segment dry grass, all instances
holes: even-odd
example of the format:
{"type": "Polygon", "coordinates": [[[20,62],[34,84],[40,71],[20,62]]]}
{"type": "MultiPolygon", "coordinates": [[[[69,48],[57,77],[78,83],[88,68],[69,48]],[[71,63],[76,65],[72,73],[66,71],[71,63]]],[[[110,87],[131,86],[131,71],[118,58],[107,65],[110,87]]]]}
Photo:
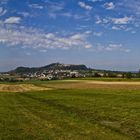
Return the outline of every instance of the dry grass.
{"type": "Polygon", "coordinates": [[[54,83],[56,84],[49,82],[51,83],[43,84],[42,84],[43,86],[57,89],[130,89],[134,90],[136,89],[140,89],[140,82],[112,82],[100,81],[84,80],[64,80],[61,82],[56,83],[58,82],[54,83]]]}
{"type": "Polygon", "coordinates": [[[46,90],[50,90],[50,88],[48,88],[36,86],[32,84],[20,84],[12,85],[4,84],[0,84],[0,92],[19,92],[34,91],[39,91],[46,90]]]}
{"type": "Polygon", "coordinates": [[[136,89],[140,89],[140,82],[117,82],[101,81],[83,80],[61,80],[63,81],[55,82],[47,82],[46,84],[42,83],[38,84],[40,85],[28,84],[0,84],[0,92],[21,92],[34,91],[38,91],[54,89],[132,89],[132,90],[136,89]]]}
{"type": "Polygon", "coordinates": [[[100,81],[94,81],[88,80],[83,82],[93,84],[98,84],[109,85],[107,84],[112,85],[139,85],[140,87],[140,82],[136,82],[132,81],[133,82],[120,81],[116,82],[118,81],[113,82],[111,81],[112,82],[100,81]]]}

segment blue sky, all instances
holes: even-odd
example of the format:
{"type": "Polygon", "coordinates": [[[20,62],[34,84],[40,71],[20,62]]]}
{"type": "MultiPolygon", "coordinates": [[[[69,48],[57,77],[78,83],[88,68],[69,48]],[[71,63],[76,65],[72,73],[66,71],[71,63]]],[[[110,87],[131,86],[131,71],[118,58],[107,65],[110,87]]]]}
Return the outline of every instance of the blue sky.
{"type": "Polygon", "coordinates": [[[7,71],[13,69],[18,66],[42,66],[50,63],[57,62],[72,64],[84,64],[89,67],[101,69],[122,70],[138,70],[140,67],[140,38],[140,0],[22,0],[1,0],[0,3],[0,71],[7,71]]]}

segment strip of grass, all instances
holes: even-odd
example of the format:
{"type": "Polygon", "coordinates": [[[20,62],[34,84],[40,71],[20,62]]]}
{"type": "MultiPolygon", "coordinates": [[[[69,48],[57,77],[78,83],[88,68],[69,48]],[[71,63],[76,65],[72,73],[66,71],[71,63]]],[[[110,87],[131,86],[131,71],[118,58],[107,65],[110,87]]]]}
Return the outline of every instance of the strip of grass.
{"type": "MultiPolygon", "coordinates": [[[[95,77],[88,77],[84,78],[71,78],[71,80],[91,80],[104,81],[113,81],[111,82],[116,81],[131,81],[129,82],[134,81],[140,81],[140,78],[129,78],[131,79],[127,78],[116,78],[102,77],[97,78],[95,77]]],[[[70,79],[69,78],[69,80],[70,80],[70,79]]]]}
{"type": "Polygon", "coordinates": [[[61,83],[60,82],[62,83],[71,82],[69,81],[74,82],[79,82],[75,80],[79,80],[83,81],[85,80],[86,82],[86,80],[101,81],[106,81],[111,82],[120,81],[124,82],[122,81],[129,82],[139,82],[140,80],[140,78],[130,78],[132,79],[124,78],[113,78],[99,77],[100,78],[92,77],[87,77],[85,78],[70,78],[62,80],[49,80],[51,81],[47,80],[46,81],[44,80],[45,81],[35,80],[29,80],[21,82],[1,82],[0,80],[0,84],[38,84],[42,83],[40,84],[47,83],[55,83],[53,84],[57,83],[61,83]]]}

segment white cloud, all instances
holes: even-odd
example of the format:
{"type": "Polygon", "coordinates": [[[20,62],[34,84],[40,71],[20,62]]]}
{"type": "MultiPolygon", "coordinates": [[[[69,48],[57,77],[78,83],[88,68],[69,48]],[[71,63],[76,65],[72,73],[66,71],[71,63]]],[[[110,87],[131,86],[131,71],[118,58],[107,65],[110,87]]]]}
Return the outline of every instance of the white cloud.
{"type": "Polygon", "coordinates": [[[0,7],[0,16],[2,16],[8,11],[6,10],[2,7],[0,7]]]}
{"type": "Polygon", "coordinates": [[[112,26],[112,29],[115,30],[121,30],[121,28],[116,26],[112,26]]]}
{"type": "Polygon", "coordinates": [[[25,17],[29,17],[30,16],[31,18],[31,15],[27,12],[19,12],[17,13],[25,17]]]}
{"type": "Polygon", "coordinates": [[[105,49],[108,51],[121,50],[122,50],[122,44],[109,44],[105,49]]]}
{"type": "Polygon", "coordinates": [[[89,0],[87,1],[94,2],[101,2],[103,0],[89,0]]]}
{"type": "Polygon", "coordinates": [[[6,3],[10,0],[1,0],[1,2],[0,0],[1,4],[8,4],[6,3]]]}
{"type": "Polygon", "coordinates": [[[126,52],[126,53],[130,52],[130,50],[125,48],[124,48],[122,44],[118,44],[112,43],[111,44],[105,45],[98,44],[97,46],[97,50],[100,51],[109,51],[107,52],[117,51],[126,52]]]}
{"type": "Polygon", "coordinates": [[[32,4],[30,5],[29,6],[29,7],[37,9],[43,9],[44,7],[38,4],[32,4]]]}
{"type": "Polygon", "coordinates": [[[110,3],[105,3],[104,6],[105,9],[110,10],[114,9],[115,7],[114,3],[112,2],[108,2],[110,3]]]}
{"type": "Polygon", "coordinates": [[[122,18],[112,18],[112,22],[115,24],[127,24],[134,20],[132,17],[128,17],[126,16],[122,18]]]}
{"type": "Polygon", "coordinates": [[[91,30],[87,30],[86,32],[85,30],[85,34],[89,35],[93,32],[91,30]]]}
{"type": "Polygon", "coordinates": [[[62,3],[55,3],[51,2],[47,4],[48,13],[49,17],[56,19],[54,18],[56,18],[59,13],[60,15],[60,13],[64,8],[64,4],[62,3]]]}
{"type": "Polygon", "coordinates": [[[82,8],[86,9],[87,10],[92,10],[92,6],[88,5],[85,3],[80,1],[79,3],[78,1],[78,5],[82,8]]]}
{"type": "Polygon", "coordinates": [[[93,35],[99,37],[103,35],[103,32],[94,32],[93,35]]]}
{"type": "Polygon", "coordinates": [[[71,35],[63,36],[56,33],[47,33],[41,32],[37,30],[31,28],[27,28],[23,27],[18,29],[6,27],[6,28],[2,26],[0,28],[0,43],[9,46],[14,47],[16,46],[24,48],[32,48],[41,50],[52,49],[66,49],[83,47],[84,48],[91,48],[92,45],[88,42],[88,34],[84,33],[79,33],[71,35]]]}
{"type": "Polygon", "coordinates": [[[117,18],[113,17],[106,17],[104,18],[102,17],[97,16],[95,17],[96,19],[95,23],[98,24],[100,24],[107,28],[109,27],[110,28],[111,25],[112,27],[111,28],[114,30],[122,30],[129,31],[127,29],[129,28],[125,26],[129,25],[128,24],[132,26],[135,26],[136,25],[136,21],[135,17],[131,16],[126,16],[117,18]]]}
{"type": "Polygon", "coordinates": [[[92,45],[90,44],[86,44],[88,45],[85,45],[86,50],[87,49],[92,48],[92,45]]]}
{"type": "Polygon", "coordinates": [[[98,16],[94,17],[96,18],[96,22],[94,23],[99,24],[107,24],[111,21],[110,20],[107,16],[107,18],[100,17],[98,16]]]}
{"type": "Polygon", "coordinates": [[[138,0],[118,0],[116,4],[119,8],[119,10],[124,11],[122,12],[127,11],[128,11],[136,15],[140,15],[140,1],[138,0]]]}
{"type": "Polygon", "coordinates": [[[120,25],[116,25],[112,26],[112,29],[115,30],[121,30],[128,31],[133,30],[131,28],[126,26],[127,25],[123,25],[119,24],[120,25]]]}
{"type": "Polygon", "coordinates": [[[11,17],[7,18],[4,22],[4,23],[9,24],[19,24],[21,20],[21,18],[19,17],[11,17]]]}
{"type": "Polygon", "coordinates": [[[96,16],[96,22],[94,23],[98,24],[102,23],[102,21],[100,17],[98,16],[96,16]]]}
{"type": "Polygon", "coordinates": [[[76,20],[81,19],[86,17],[86,15],[78,14],[70,12],[60,12],[62,13],[56,12],[57,13],[53,12],[51,13],[50,11],[49,15],[50,17],[55,19],[57,16],[67,17],[68,18],[72,18],[76,20]]]}

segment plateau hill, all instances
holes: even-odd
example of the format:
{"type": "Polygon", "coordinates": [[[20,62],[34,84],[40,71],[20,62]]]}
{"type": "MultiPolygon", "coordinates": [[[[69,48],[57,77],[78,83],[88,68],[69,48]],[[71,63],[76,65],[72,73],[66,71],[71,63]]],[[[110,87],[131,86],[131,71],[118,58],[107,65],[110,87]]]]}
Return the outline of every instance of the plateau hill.
{"type": "Polygon", "coordinates": [[[35,67],[31,68],[27,67],[19,67],[14,70],[13,70],[8,73],[15,73],[19,74],[28,73],[40,72],[52,70],[69,70],[73,71],[74,70],[79,70],[77,71],[82,70],[90,70],[84,65],[80,65],[66,64],[57,63],[53,63],[42,67],[35,67]]]}

